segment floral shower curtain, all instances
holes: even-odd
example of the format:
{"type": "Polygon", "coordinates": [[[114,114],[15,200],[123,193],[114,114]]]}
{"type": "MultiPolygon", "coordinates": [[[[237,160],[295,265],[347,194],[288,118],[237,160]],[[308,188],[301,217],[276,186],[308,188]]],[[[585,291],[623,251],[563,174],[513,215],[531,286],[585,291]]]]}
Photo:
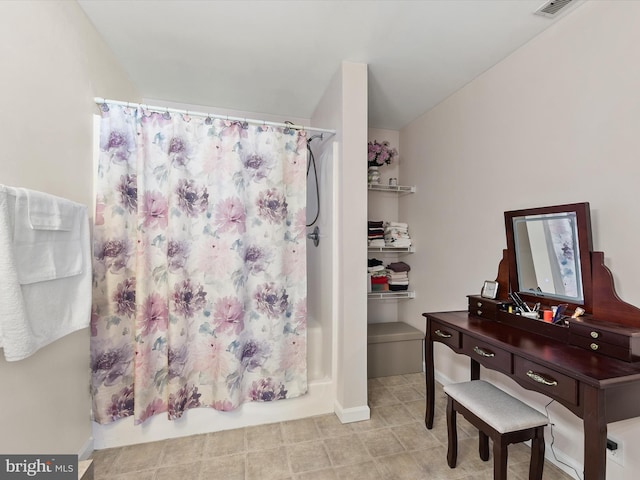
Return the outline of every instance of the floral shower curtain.
{"type": "Polygon", "coordinates": [[[306,393],[306,240],[305,235],[306,171],[306,133],[302,131],[174,114],[151,113],[143,109],[104,105],[102,114],[94,238],[94,303],[91,327],[91,359],[94,420],[102,424],[133,415],[136,424],[165,411],[170,419],[180,418],[188,408],[209,407],[227,412],[248,401],[270,401],[298,396],[306,393]]]}

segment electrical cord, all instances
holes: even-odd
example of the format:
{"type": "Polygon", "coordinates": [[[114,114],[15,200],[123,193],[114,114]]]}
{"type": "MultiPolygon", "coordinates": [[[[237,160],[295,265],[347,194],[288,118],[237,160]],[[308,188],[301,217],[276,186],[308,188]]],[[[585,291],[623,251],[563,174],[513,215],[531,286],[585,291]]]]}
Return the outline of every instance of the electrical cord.
{"type": "Polygon", "coordinates": [[[566,466],[575,472],[576,476],[579,480],[582,480],[582,478],[577,470],[572,466],[562,461],[557,457],[554,449],[555,437],[553,431],[553,427],[554,425],[551,420],[549,413],[548,408],[555,400],[551,400],[550,402],[545,405],[545,409],[546,415],[549,421],[550,431],[552,442],[551,440],[550,448],[554,458],[556,461],[566,466]]]}

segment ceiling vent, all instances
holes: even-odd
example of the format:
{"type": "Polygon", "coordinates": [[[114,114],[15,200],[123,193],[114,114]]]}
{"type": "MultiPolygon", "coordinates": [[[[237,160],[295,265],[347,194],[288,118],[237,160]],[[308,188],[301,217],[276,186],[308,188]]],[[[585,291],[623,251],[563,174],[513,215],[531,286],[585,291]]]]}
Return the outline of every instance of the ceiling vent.
{"type": "Polygon", "coordinates": [[[547,17],[554,18],[565,8],[576,2],[573,0],[550,0],[543,5],[537,10],[534,12],[535,14],[547,17]]]}

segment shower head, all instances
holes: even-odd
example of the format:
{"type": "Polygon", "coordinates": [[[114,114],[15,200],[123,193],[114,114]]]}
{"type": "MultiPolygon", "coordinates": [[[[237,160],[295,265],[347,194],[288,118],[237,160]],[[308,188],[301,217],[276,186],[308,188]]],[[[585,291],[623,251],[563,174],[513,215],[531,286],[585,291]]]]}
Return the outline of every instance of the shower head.
{"type": "Polygon", "coordinates": [[[314,135],[307,139],[307,143],[309,143],[313,140],[317,138],[319,138],[321,141],[323,138],[323,133],[318,134],[314,135]]]}

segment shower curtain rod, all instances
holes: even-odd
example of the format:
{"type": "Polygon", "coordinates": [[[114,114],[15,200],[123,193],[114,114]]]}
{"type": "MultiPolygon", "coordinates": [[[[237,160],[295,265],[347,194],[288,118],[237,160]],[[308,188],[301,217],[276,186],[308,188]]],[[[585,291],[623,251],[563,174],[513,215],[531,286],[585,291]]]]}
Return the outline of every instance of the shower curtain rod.
{"type": "Polygon", "coordinates": [[[192,116],[205,117],[234,121],[246,122],[256,124],[310,131],[324,133],[331,135],[335,135],[337,131],[333,130],[292,124],[245,118],[216,114],[164,107],[128,102],[106,99],[99,97],[94,97],[95,104],[101,105],[106,103],[135,108],[141,107],[154,112],[162,113],[169,112],[169,113],[184,114],[192,116]]]}

